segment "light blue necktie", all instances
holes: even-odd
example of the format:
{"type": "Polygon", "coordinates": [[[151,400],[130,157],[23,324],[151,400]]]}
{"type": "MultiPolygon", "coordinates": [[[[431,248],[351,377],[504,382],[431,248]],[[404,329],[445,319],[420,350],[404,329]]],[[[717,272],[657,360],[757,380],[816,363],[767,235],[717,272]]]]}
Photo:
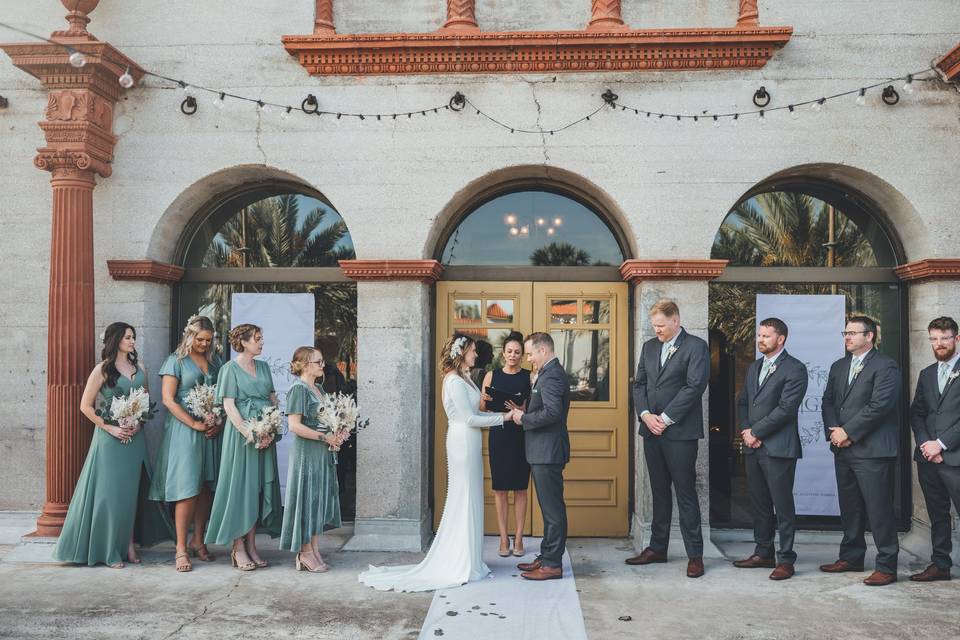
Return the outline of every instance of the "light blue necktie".
{"type": "Polygon", "coordinates": [[[765,358],[760,372],[759,379],[759,386],[762,386],[765,380],[769,374],[769,369],[772,364],[770,360],[765,358]]]}
{"type": "Polygon", "coordinates": [[[860,363],[860,358],[856,357],[852,357],[848,378],[848,385],[850,385],[854,379],[857,368],[860,363]]]}
{"type": "Polygon", "coordinates": [[[951,372],[951,369],[948,362],[941,362],[939,366],[938,387],[940,393],[942,394],[945,388],[951,372]]]}
{"type": "Polygon", "coordinates": [[[661,367],[666,363],[668,356],[670,347],[672,346],[670,342],[663,344],[661,348],[660,363],[661,367]]]}

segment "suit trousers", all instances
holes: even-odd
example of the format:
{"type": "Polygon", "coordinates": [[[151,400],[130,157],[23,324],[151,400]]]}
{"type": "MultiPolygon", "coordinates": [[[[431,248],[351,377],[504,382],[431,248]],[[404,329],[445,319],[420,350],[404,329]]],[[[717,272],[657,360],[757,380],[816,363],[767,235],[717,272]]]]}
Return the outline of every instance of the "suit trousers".
{"type": "Polygon", "coordinates": [[[544,522],[544,530],[540,552],[540,558],[543,566],[554,568],[562,568],[562,559],[565,549],[567,534],[567,516],[563,493],[563,464],[530,464],[535,487],[544,522]]]}
{"type": "Polygon", "coordinates": [[[834,450],[836,475],[843,536],[840,548],[839,559],[855,564],[863,564],[866,548],[865,531],[869,521],[877,551],[875,566],[877,571],[896,574],[899,546],[894,508],[896,458],[859,458],[851,454],[849,448],[834,450]]]}
{"type": "Polygon", "coordinates": [[[679,513],[679,521],[686,552],[689,558],[703,557],[703,545],[700,507],[696,486],[696,464],[698,449],[698,440],[669,440],[660,435],[644,439],[644,456],[650,480],[653,506],[653,519],[649,546],[654,552],[667,554],[672,517],[673,495],[675,490],[679,513]]]}
{"type": "Polygon", "coordinates": [[[777,564],[795,564],[796,554],[793,549],[795,535],[796,519],[793,491],[797,460],[793,458],[772,457],[761,447],[744,456],[745,460],[752,517],[754,525],[755,554],[766,559],[774,558],[774,534],[779,531],[780,549],[776,554],[777,564]]]}
{"type": "Polygon", "coordinates": [[[951,553],[952,549],[950,507],[951,500],[960,513],[960,467],[924,462],[917,462],[919,484],[923,493],[931,524],[932,563],[939,568],[949,570],[952,565],[951,553]]]}

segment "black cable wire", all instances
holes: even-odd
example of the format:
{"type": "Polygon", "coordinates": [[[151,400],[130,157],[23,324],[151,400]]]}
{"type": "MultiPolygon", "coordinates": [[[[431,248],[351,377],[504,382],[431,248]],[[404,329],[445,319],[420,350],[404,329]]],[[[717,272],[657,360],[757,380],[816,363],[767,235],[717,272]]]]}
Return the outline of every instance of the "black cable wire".
{"type": "Polygon", "coordinates": [[[551,129],[528,129],[516,127],[512,127],[488,114],[474,105],[467,97],[464,101],[479,115],[500,127],[510,131],[512,133],[535,134],[547,134],[552,135],[575,126],[588,120],[606,107],[608,103],[603,103],[592,112],[573,121],[559,127],[551,129]]]}

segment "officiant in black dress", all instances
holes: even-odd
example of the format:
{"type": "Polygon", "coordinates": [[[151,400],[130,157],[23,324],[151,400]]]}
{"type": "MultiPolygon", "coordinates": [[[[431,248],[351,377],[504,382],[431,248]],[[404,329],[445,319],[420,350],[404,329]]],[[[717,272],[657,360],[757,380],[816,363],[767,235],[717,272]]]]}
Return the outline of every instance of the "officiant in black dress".
{"type": "MultiPolygon", "coordinates": [[[[530,467],[526,460],[523,428],[511,421],[507,421],[501,426],[489,429],[488,449],[500,541],[499,553],[501,557],[524,555],[523,536],[527,506],[530,467]],[[509,491],[514,491],[514,506],[516,525],[514,541],[511,549],[508,533],[508,495],[509,491]]],[[[502,346],[504,367],[486,373],[483,379],[480,409],[484,411],[502,412],[510,409],[505,406],[505,397],[512,397],[517,404],[523,406],[530,395],[531,385],[530,372],[521,367],[523,352],[523,336],[518,332],[511,332],[506,338],[502,346]]]]}

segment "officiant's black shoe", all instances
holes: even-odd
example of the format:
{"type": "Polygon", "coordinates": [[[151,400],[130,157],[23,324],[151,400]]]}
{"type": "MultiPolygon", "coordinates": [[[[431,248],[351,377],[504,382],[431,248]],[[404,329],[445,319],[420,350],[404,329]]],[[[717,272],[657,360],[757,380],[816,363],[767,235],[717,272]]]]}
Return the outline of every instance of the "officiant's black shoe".
{"type": "Polygon", "coordinates": [[[562,578],[562,567],[551,567],[541,566],[538,569],[521,573],[521,575],[524,579],[536,581],[542,581],[562,578]]]}
{"type": "Polygon", "coordinates": [[[895,574],[878,571],[874,571],[870,576],[864,579],[863,583],[868,586],[885,586],[897,582],[897,575],[895,574]]]}
{"type": "Polygon", "coordinates": [[[530,572],[538,570],[542,567],[542,563],[541,559],[538,555],[533,562],[527,563],[521,563],[517,564],[517,568],[523,572],[530,572]]]}
{"type": "Polygon", "coordinates": [[[625,563],[629,565],[644,565],[654,563],[667,563],[667,558],[666,554],[658,553],[647,547],[642,551],[640,555],[629,558],[625,560],[625,563]]]}
{"type": "Polygon", "coordinates": [[[733,565],[738,568],[775,568],[776,564],[774,558],[764,558],[755,554],[747,558],[739,560],[733,562],[733,565]]]}
{"type": "Polygon", "coordinates": [[[951,580],[951,573],[949,568],[944,569],[931,564],[923,571],[919,573],[911,575],[909,579],[916,582],[921,582],[944,581],[951,580]]]}
{"type": "Polygon", "coordinates": [[[833,563],[822,565],[819,566],[820,571],[830,573],[855,572],[863,572],[864,568],[863,564],[856,565],[844,560],[839,560],[833,563]]]}

